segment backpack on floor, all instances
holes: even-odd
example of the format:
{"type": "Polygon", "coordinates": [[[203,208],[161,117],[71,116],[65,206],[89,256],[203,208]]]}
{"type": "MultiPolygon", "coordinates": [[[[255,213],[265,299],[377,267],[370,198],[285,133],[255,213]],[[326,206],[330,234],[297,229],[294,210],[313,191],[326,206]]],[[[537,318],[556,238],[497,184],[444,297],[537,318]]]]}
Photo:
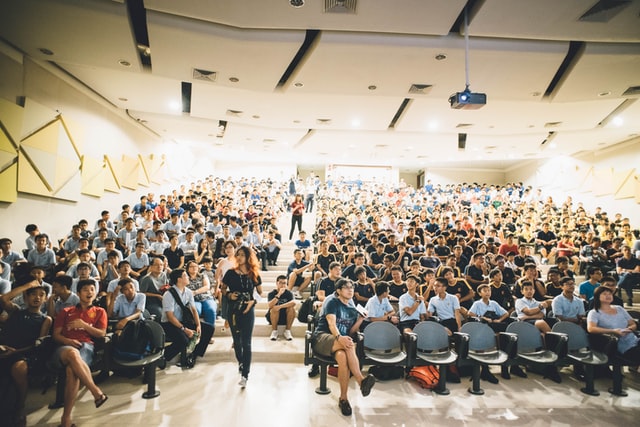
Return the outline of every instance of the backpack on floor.
{"type": "Polygon", "coordinates": [[[373,375],[376,379],[382,381],[386,381],[403,378],[405,374],[404,366],[391,366],[375,365],[369,367],[368,373],[373,375]]]}
{"type": "Polygon", "coordinates": [[[439,381],[440,377],[438,367],[431,365],[425,366],[420,366],[412,368],[407,377],[407,379],[415,381],[424,389],[435,389],[439,381]]]}

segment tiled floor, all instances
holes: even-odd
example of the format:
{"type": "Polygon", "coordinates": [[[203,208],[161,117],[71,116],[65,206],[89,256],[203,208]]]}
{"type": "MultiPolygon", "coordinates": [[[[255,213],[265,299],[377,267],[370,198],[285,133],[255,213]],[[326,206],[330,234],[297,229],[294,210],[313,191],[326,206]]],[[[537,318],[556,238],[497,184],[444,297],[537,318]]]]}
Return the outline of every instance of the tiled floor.
{"type": "MultiPolygon", "coordinates": [[[[472,396],[467,391],[469,383],[464,377],[461,384],[449,384],[450,396],[439,396],[419,388],[416,384],[403,380],[377,383],[369,397],[363,398],[352,380],[349,395],[354,411],[351,417],[342,417],[337,406],[338,384],[334,377],[328,377],[332,394],[323,396],[314,393],[319,379],[308,379],[307,368],[300,363],[267,362],[267,356],[259,355],[253,365],[248,386],[244,391],[237,384],[238,374],[228,346],[230,341],[220,337],[207,355],[193,370],[183,371],[173,365],[157,374],[157,385],[162,394],[155,399],[145,400],[140,396],[145,389],[140,379],[111,378],[101,385],[110,398],[103,407],[95,410],[90,394],[83,390],[73,413],[74,422],[79,426],[296,426],[409,426],[478,424],[482,425],[579,426],[597,425],[628,426],[637,425],[640,405],[640,374],[630,373],[625,374],[625,385],[630,396],[623,398],[613,397],[606,391],[611,380],[599,379],[595,384],[602,394],[597,397],[586,396],[579,391],[580,385],[567,367],[562,372],[563,384],[556,384],[532,373],[528,379],[515,378],[494,385],[483,382],[484,396],[472,396]]],[[[58,425],[62,410],[47,410],[45,405],[53,399],[53,389],[44,396],[34,389],[28,401],[29,408],[28,425],[58,425]]],[[[281,350],[288,346],[279,341],[275,344],[262,337],[255,337],[255,348],[267,348],[274,344],[281,350]]],[[[301,346],[289,343],[294,352],[301,346]]]]}

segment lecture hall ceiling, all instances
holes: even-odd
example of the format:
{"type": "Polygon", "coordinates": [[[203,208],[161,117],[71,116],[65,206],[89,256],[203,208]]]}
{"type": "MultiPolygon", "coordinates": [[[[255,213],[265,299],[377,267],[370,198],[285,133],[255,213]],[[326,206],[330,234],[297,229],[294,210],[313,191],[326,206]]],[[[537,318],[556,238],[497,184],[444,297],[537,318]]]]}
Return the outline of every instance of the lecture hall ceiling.
{"type": "Polygon", "coordinates": [[[166,139],[205,149],[217,159],[293,162],[311,166],[333,162],[393,165],[407,171],[440,166],[507,169],[523,161],[601,149],[628,140],[640,132],[640,1],[531,0],[380,0],[336,1],[306,0],[303,7],[293,8],[287,0],[144,0],[26,0],[3,2],[0,8],[0,39],[34,59],[51,62],[166,139]],[[469,14],[468,70],[471,91],[487,93],[487,105],[477,110],[451,110],[448,96],[465,88],[464,6],[469,14]],[[459,134],[466,134],[466,149],[458,149],[459,134]],[[345,12],[343,5],[355,3],[355,12],[345,12]],[[330,2],[338,5],[325,11],[330,2]]]}

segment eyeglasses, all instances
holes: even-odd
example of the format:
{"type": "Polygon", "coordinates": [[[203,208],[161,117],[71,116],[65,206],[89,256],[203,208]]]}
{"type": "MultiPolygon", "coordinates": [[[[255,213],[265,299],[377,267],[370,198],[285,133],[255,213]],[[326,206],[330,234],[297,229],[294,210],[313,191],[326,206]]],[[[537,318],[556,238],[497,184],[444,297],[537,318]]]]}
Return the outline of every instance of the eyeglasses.
{"type": "Polygon", "coordinates": [[[342,289],[354,289],[354,287],[350,285],[345,285],[340,288],[342,289]]]}

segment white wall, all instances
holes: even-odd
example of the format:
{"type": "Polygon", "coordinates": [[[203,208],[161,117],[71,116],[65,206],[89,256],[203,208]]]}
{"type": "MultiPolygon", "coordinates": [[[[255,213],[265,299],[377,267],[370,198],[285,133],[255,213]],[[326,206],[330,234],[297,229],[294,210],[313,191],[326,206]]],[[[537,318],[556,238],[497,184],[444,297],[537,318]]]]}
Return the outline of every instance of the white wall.
{"type": "MultiPolygon", "coordinates": [[[[81,125],[84,135],[79,142],[82,146],[82,153],[100,160],[106,153],[113,158],[120,158],[125,153],[131,156],[155,154],[165,154],[167,158],[188,165],[199,163],[188,149],[164,141],[146,130],[119,111],[64,80],[58,75],[27,59],[22,62],[20,54],[8,56],[0,53],[0,96],[14,104],[19,97],[24,97],[52,110],[58,110],[64,118],[81,125]]],[[[0,236],[12,238],[15,250],[23,249],[26,236],[24,228],[27,223],[35,223],[54,240],[68,233],[72,224],[83,218],[93,224],[102,209],[110,210],[113,216],[118,214],[123,203],[136,204],[140,195],[151,191],[157,195],[177,186],[178,180],[174,177],[170,177],[172,181],[133,190],[122,188],[119,193],[106,192],[100,198],[77,194],[77,203],[18,192],[18,200],[14,203],[0,203],[0,236]]],[[[193,176],[194,171],[207,171],[205,176],[212,173],[210,161],[208,167],[173,167],[182,170],[185,176],[193,176]]]]}
{"type": "Polygon", "coordinates": [[[585,208],[591,212],[598,206],[608,213],[611,219],[617,211],[630,219],[633,228],[640,228],[640,206],[634,197],[621,198],[622,193],[630,193],[626,191],[619,192],[622,177],[633,171],[625,186],[633,186],[637,195],[640,189],[637,178],[640,172],[640,137],[623,143],[578,157],[560,156],[552,159],[538,160],[524,163],[506,172],[506,178],[509,182],[520,181],[535,188],[541,188],[544,195],[552,196],[556,203],[561,203],[570,195],[575,207],[578,202],[582,202],[585,208]]]}
{"type": "Polygon", "coordinates": [[[248,178],[265,179],[269,178],[274,181],[288,181],[291,177],[297,175],[296,164],[277,164],[273,163],[255,164],[250,164],[239,162],[235,163],[227,162],[219,162],[215,164],[215,175],[224,178],[230,177],[235,179],[242,178],[248,178]]]}
{"type": "Polygon", "coordinates": [[[433,184],[439,184],[444,185],[448,184],[469,183],[489,184],[502,185],[510,181],[505,178],[505,173],[501,171],[486,169],[463,169],[449,168],[445,169],[433,168],[426,168],[424,181],[431,180],[433,184]]]}

